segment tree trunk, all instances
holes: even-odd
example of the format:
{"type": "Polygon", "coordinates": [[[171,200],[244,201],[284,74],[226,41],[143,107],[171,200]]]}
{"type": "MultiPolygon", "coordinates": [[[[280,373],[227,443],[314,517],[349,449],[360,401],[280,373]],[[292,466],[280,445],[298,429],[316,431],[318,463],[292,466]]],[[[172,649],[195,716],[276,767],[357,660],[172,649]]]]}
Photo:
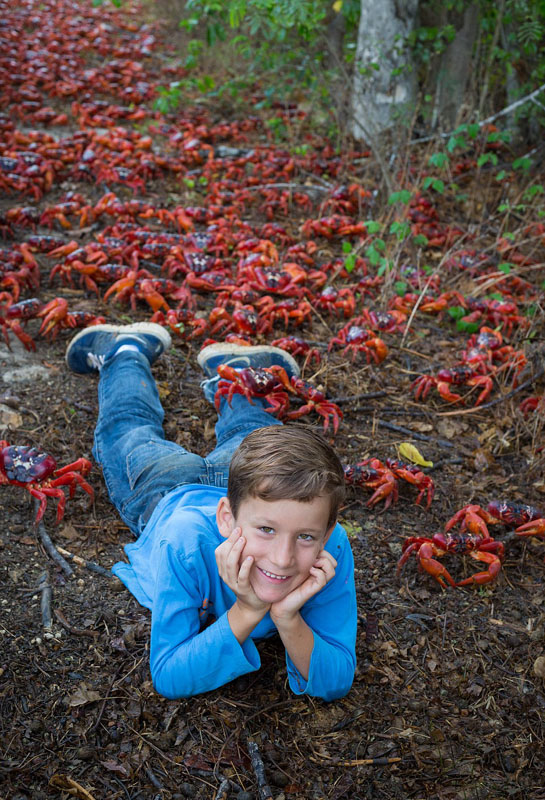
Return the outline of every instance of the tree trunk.
{"type": "Polygon", "coordinates": [[[361,7],[352,98],[353,134],[356,139],[365,140],[369,143],[381,133],[407,121],[413,112],[416,94],[416,78],[411,68],[410,57],[405,44],[408,35],[414,26],[419,0],[361,0],[361,7]]]}
{"type": "Polygon", "coordinates": [[[479,10],[477,3],[472,3],[464,11],[460,26],[453,41],[448,45],[441,58],[437,80],[436,97],[436,105],[434,111],[434,121],[447,129],[452,129],[457,123],[462,112],[465,95],[473,64],[472,58],[473,50],[478,34],[479,10]]]}

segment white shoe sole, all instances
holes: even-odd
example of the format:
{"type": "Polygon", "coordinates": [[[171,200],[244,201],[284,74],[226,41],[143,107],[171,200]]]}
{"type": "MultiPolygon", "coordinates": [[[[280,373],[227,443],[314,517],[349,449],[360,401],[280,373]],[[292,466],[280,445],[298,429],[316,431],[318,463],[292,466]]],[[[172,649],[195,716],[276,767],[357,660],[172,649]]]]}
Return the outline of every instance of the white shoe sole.
{"type": "Polygon", "coordinates": [[[68,353],[72,346],[83,336],[87,334],[90,330],[94,330],[113,333],[147,333],[157,337],[163,344],[165,350],[170,349],[172,341],[170,333],[164,328],[156,323],[144,322],[140,322],[126,325],[102,324],[87,327],[83,329],[74,336],[69,343],[65,355],[65,359],[68,364],[68,353]]]}

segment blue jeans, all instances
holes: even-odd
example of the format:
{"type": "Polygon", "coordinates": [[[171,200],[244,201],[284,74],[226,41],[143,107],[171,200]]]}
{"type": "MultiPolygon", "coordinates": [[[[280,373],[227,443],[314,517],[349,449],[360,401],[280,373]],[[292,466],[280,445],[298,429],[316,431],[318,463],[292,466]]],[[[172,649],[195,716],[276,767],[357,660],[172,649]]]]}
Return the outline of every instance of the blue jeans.
{"type": "Polygon", "coordinates": [[[137,536],[141,533],[159,500],[177,486],[188,483],[207,484],[226,488],[231,457],[234,451],[245,437],[256,428],[281,423],[265,411],[265,403],[257,398],[252,405],[241,394],[234,395],[231,408],[223,398],[215,429],[217,445],[205,458],[190,452],[179,445],[165,439],[162,427],[164,413],[147,357],[135,351],[124,351],[106,360],[100,373],[99,390],[99,412],[94,441],[93,456],[102,469],[110,498],[124,521],[137,536]]]}

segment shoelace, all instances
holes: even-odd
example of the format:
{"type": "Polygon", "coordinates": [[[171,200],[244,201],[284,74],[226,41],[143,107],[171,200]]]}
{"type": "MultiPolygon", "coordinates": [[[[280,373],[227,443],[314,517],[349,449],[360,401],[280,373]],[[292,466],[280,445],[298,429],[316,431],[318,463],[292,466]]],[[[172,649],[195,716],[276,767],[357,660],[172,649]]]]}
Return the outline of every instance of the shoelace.
{"type": "Polygon", "coordinates": [[[97,356],[95,353],[89,352],[86,359],[88,364],[91,368],[96,369],[100,371],[104,363],[105,355],[103,354],[97,356]]]}

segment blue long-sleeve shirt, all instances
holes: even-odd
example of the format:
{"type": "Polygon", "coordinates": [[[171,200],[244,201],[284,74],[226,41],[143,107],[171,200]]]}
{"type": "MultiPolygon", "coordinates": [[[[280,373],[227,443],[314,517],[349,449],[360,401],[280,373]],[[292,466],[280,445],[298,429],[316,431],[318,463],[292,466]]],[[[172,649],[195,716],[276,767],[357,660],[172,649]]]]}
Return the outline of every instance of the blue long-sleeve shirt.
{"type": "MultiPolygon", "coordinates": [[[[112,569],[141,604],[152,611],[150,665],[153,684],[160,694],[172,699],[190,696],[216,688],[243,674],[260,668],[260,657],[253,640],[274,635],[276,628],[268,613],[241,645],[230,628],[227,613],[237,598],[219,575],[214,550],[224,541],[216,525],[216,507],[226,490],[207,485],[187,484],[172,490],[159,502],[140,538],[124,547],[130,563],[117,562],[112,569]],[[203,628],[211,616],[215,620],[203,628]]],[[[324,548],[338,561],[334,578],[301,608],[301,616],[313,631],[314,637],[308,680],[304,679],[286,653],[286,660],[290,687],[295,694],[307,694],[331,700],[344,696],[352,684],[355,667],[355,644],[357,617],[353,557],[344,528],[336,525],[324,548]]]]}

